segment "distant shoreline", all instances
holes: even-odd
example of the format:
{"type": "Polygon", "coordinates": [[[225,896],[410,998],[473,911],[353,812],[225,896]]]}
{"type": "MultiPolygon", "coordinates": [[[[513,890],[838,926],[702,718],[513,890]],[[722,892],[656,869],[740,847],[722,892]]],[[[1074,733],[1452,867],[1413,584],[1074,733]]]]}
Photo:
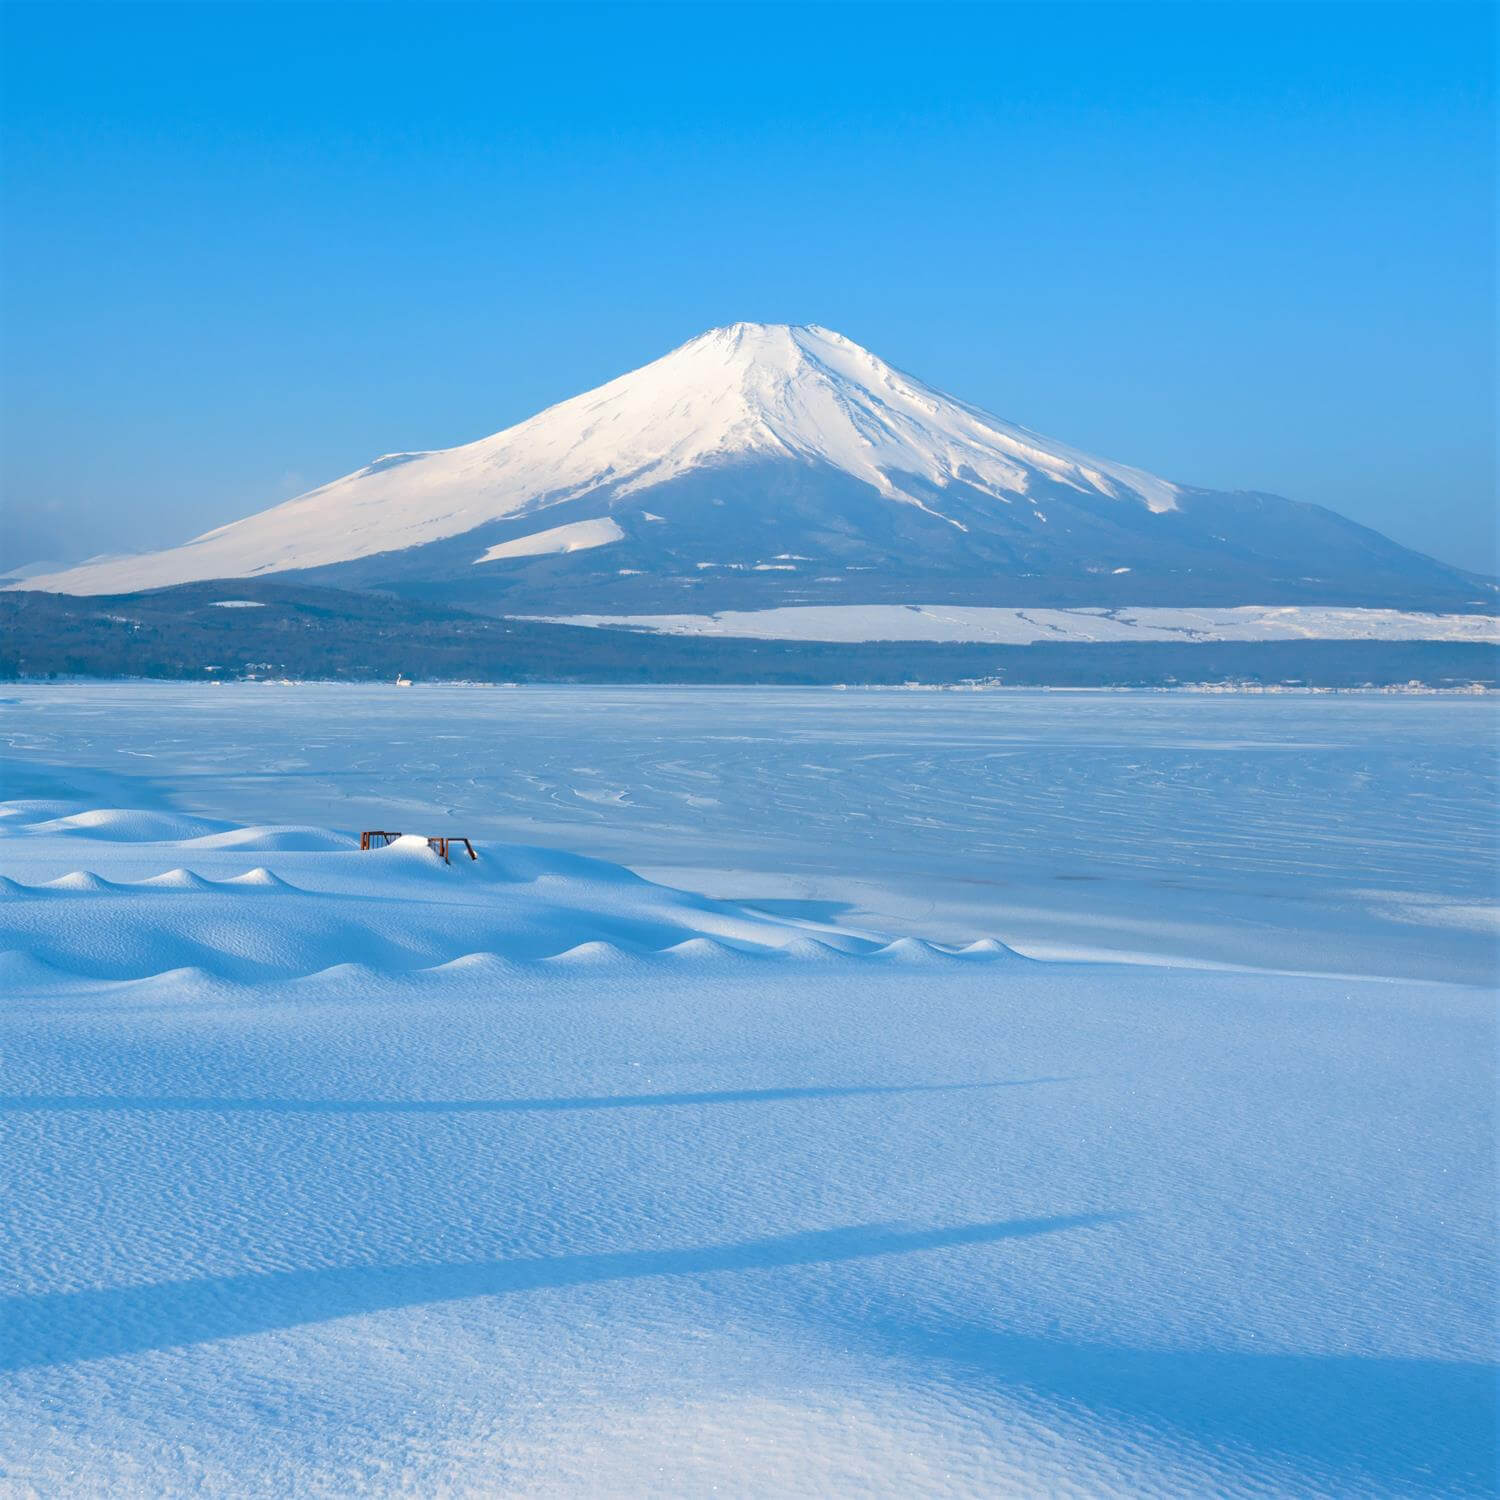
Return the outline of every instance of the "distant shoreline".
{"type": "Polygon", "coordinates": [[[417,679],[400,685],[384,679],[239,677],[173,678],[141,676],[58,676],[1,678],[6,686],[31,687],[165,685],[199,688],[226,686],[388,688],[470,688],[478,690],[591,689],[730,691],[904,693],[986,693],[1025,695],[1255,696],[1421,697],[1482,698],[1500,696],[1500,686],[1478,682],[1448,687],[1411,683],[1382,686],[1331,686],[1243,682],[1176,683],[1171,685],[1105,684],[1093,685],[1025,684],[977,681],[888,683],[622,682],[535,679],[527,681],[456,678],[417,679]]]}
{"type": "Polygon", "coordinates": [[[381,682],[403,677],[426,682],[975,687],[1226,691],[1471,689],[1500,686],[1500,644],[1486,639],[1056,640],[805,640],[665,633],[481,615],[389,595],[243,581],[228,590],[223,581],[127,596],[85,598],[34,591],[0,592],[0,681],[269,679],[381,682]],[[227,598],[258,607],[221,608],[227,598]]]}

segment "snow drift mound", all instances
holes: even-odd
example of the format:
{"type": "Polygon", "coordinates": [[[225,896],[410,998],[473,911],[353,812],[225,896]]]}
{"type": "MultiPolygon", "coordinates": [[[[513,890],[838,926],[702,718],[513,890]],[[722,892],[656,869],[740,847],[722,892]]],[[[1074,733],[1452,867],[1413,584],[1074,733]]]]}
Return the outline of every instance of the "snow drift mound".
{"type": "Polygon", "coordinates": [[[348,836],[331,833],[327,830],[301,825],[253,825],[205,835],[186,841],[183,847],[195,849],[217,849],[247,851],[320,851],[354,848],[356,841],[348,836]]]}
{"type": "Polygon", "coordinates": [[[346,835],[308,827],[223,828],[204,835],[201,821],[153,812],[76,810],[0,835],[0,951],[22,954],[45,974],[92,981],[134,981],[185,968],[245,986],[337,969],[396,974],[489,963],[512,964],[554,959],[569,966],[641,962],[718,964],[769,958],[810,962],[865,956],[930,962],[951,952],[908,942],[891,945],[817,924],[781,919],[652,883],[615,864],[545,849],[493,845],[446,865],[421,835],[406,835],[380,850],[360,851],[346,835]]]}
{"type": "Polygon", "coordinates": [[[31,836],[72,835],[102,841],[136,843],[159,843],[176,842],[211,836],[226,825],[208,820],[159,811],[108,808],[79,811],[28,825],[31,836]]]}

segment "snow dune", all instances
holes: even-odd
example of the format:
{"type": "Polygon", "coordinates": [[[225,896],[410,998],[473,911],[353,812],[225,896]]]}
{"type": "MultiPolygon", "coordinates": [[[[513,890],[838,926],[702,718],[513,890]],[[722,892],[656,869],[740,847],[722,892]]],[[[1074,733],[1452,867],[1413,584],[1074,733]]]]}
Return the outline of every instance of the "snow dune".
{"type": "MultiPolygon", "coordinates": [[[[91,808],[29,823],[26,831],[34,836],[75,834],[88,839],[121,842],[163,841],[204,836],[224,826],[207,820],[182,817],[153,810],[106,808],[91,808]]],[[[8,805],[4,814],[12,827],[28,825],[25,803],[8,805]]]]}
{"type": "Polygon", "coordinates": [[[45,871],[81,858],[90,864],[31,884],[7,877],[0,907],[0,950],[21,953],[61,975],[123,982],[188,967],[217,978],[247,984],[299,978],[348,963],[388,973],[433,969],[478,956],[524,964],[544,959],[585,960],[639,958],[728,961],[748,956],[860,956],[891,962],[1020,958],[993,941],[942,948],[908,939],[889,941],[816,924],[782,919],[653,884],[616,865],[554,851],[513,846],[487,847],[477,863],[462,856],[447,866],[420,836],[408,835],[389,846],[362,852],[350,836],[304,827],[254,826],[200,834],[204,821],[151,812],[92,810],[31,822],[20,806],[4,822],[14,863],[45,871]],[[115,861],[94,842],[127,847],[115,861]],[[277,865],[244,868],[249,854],[277,865]],[[141,876],[142,860],[168,867],[141,876]]]}

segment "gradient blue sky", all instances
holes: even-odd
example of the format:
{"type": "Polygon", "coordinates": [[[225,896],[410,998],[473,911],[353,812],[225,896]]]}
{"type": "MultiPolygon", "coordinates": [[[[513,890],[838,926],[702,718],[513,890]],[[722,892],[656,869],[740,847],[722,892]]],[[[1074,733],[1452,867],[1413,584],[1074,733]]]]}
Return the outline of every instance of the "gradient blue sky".
{"type": "Polygon", "coordinates": [[[567,7],[6,4],[3,9],[4,564],[169,544],[351,470],[384,451],[446,446],[482,436],[661,354],[704,328],[740,319],[825,323],[934,384],[1038,430],[1192,484],[1269,490],[1329,505],[1449,561],[1495,570],[1495,20],[1488,5],[1043,5],[567,7]]]}

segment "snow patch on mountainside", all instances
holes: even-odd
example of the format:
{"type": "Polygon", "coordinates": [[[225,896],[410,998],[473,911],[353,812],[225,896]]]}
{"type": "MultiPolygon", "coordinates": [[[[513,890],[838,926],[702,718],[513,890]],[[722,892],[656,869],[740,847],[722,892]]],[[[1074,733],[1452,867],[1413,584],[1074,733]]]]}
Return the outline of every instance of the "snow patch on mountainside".
{"type": "Polygon", "coordinates": [[[626,535],[613,520],[607,518],[569,523],[491,546],[475,560],[476,564],[507,559],[587,550],[620,541],[626,535]]]}
{"type": "Polygon", "coordinates": [[[336,564],[458,536],[485,524],[600,492],[611,502],[695,471],[733,461],[778,459],[833,466],[895,503],[914,506],[964,529],[915,491],[924,486],[966,485],[1005,505],[1034,504],[1033,489],[1055,485],[1160,513],[1177,509],[1179,488],[1136,468],[1104,461],[959,402],[892,368],[852,341],[825,328],[740,323],[703,334],[651,364],[547,410],[498,434],[451,450],[393,454],[295,499],[164,552],[82,566],[27,581],[29,587],[79,594],[123,592],[211,578],[246,577],[336,564]]]}

